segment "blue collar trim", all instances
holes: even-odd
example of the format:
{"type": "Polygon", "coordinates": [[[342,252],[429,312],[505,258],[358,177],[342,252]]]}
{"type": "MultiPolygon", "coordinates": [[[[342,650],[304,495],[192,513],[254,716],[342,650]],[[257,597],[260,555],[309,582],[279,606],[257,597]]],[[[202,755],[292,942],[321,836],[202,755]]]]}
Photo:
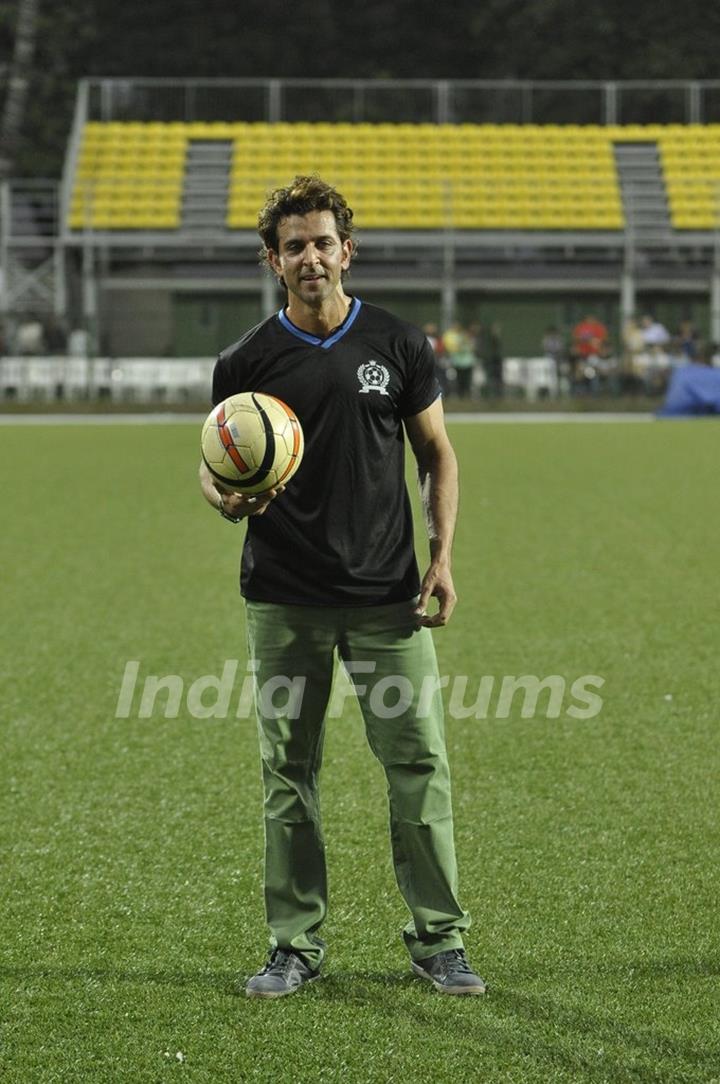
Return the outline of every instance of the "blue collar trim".
{"type": "Polygon", "coordinates": [[[353,298],[346,318],[337,330],[327,338],[323,339],[306,332],[295,325],[289,318],[283,307],[278,313],[278,318],[282,326],[293,335],[310,345],[319,346],[323,349],[328,349],[342,338],[347,332],[355,321],[363,304],[358,298],[353,298]]]}

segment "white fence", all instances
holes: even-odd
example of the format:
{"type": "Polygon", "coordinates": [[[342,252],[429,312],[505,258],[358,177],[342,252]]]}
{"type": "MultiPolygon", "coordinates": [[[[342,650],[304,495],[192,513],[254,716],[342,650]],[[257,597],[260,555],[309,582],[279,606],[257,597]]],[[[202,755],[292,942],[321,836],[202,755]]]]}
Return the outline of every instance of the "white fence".
{"type": "Polygon", "coordinates": [[[503,383],[506,389],[514,389],[529,399],[533,400],[543,397],[555,398],[561,392],[556,362],[551,358],[543,356],[542,357],[524,358],[512,357],[503,360],[503,383]]]}
{"type": "Polygon", "coordinates": [[[174,403],[197,400],[209,401],[215,358],[166,359],[150,358],[101,358],[89,359],[70,357],[11,357],[0,358],[0,397],[4,400],[28,401],[42,399],[107,399],[118,402],[161,402],[174,403]]]}
{"type": "MultiPolygon", "coordinates": [[[[100,399],[132,403],[178,403],[190,401],[209,401],[215,358],[180,358],[176,359],[136,358],[19,357],[9,356],[0,360],[0,400],[9,401],[100,399]]],[[[541,396],[556,397],[560,391],[556,364],[547,357],[524,358],[512,357],[503,361],[503,383],[505,388],[533,400],[541,396]]],[[[485,381],[478,370],[476,385],[481,386],[485,381]]]]}

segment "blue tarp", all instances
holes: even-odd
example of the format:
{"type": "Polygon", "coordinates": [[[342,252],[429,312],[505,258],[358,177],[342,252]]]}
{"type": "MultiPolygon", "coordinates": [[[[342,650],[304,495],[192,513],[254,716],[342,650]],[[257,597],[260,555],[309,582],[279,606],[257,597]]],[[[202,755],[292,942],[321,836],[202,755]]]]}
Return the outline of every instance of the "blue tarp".
{"type": "Polygon", "coordinates": [[[720,414],[720,369],[696,363],[689,363],[673,369],[663,408],[658,413],[658,417],[679,416],[694,416],[720,414]]]}

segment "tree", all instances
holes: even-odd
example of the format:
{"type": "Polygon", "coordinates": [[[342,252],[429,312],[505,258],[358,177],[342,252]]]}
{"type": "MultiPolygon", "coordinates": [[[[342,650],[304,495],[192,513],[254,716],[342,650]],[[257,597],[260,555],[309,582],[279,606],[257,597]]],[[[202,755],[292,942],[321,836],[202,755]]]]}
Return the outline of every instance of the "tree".
{"type": "Polygon", "coordinates": [[[33,60],[37,36],[39,8],[39,0],[18,0],[16,19],[14,49],[7,76],[7,87],[3,111],[0,120],[0,179],[10,176],[13,172],[15,154],[23,122],[30,81],[33,74],[33,60]]]}

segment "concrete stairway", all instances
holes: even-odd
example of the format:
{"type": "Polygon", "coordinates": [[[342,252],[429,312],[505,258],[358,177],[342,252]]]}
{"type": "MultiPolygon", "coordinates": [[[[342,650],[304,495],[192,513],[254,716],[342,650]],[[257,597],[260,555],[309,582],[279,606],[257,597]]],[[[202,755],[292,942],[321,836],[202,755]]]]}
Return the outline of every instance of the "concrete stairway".
{"type": "Polygon", "coordinates": [[[190,141],[188,146],[182,203],[181,228],[184,233],[199,234],[222,232],[225,228],[225,224],[233,144],[229,141],[214,140],[202,141],[190,141]]]}
{"type": "Polygon", "coordinates": [[[641,246],[648,243],[667,241],[672,231],[665,186],[656,143],[616,143],[614,147],[615,159],[619,177],[626,220],[633,230],[635,243],[641,246]]]}

